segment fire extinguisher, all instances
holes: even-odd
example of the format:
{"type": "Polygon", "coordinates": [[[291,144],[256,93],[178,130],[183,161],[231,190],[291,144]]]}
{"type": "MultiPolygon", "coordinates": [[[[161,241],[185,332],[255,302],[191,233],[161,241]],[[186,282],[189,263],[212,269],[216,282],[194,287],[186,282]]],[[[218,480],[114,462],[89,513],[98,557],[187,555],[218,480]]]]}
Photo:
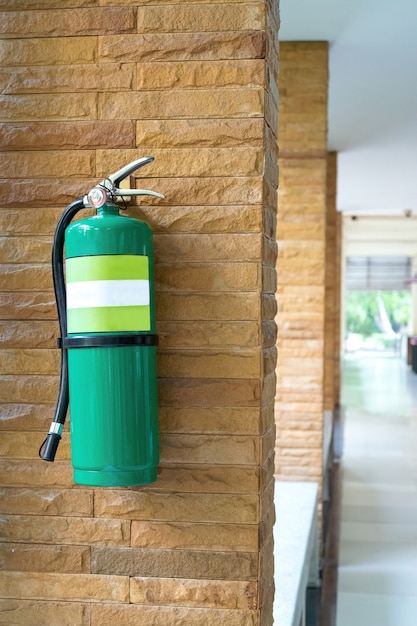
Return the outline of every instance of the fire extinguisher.
{"type": "Polygon", "coordinates": [[[145,485],[156,480],[159,450],[157,398],[156,344],[153,253],[152,229],[143,221],[120,214],[116,200],[127,196],[146,195],[164,198],[161,194],[146,190],[120,189],[121,182],[139,168],[153,161],[153,157],[145,157],[134,161],[103,180],[85,196],[74,201],[65,209],[56,227],[52,252],[52,270],[60,327],[61,371],[58,399],[54,417],[48,434],[39,451],[40,458],[54,462],[69,403],[72,465],[74,469],[74,483],[95,486],[122,486],[145,485]],[[75,215],[83,208],[96,208],[96,215],[72,222],[75,215]],[[65,248],[65,275],[64,270],[64,244],[65,248]]]}

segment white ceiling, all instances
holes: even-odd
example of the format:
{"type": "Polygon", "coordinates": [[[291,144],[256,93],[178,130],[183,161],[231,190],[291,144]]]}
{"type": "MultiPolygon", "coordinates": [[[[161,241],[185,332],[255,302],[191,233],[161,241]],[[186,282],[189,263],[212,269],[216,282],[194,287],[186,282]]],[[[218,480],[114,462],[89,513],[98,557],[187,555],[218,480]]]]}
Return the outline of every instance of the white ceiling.
{"type": "Polygon", "coordinates": [[[280,0],[281,23],[280,40],[327,40],[330,45],[329,72],[329,150],[338,151],[338,209],[348,214],[402,215],[404,210],[411,209],[417,214],[417,0],[280,0]]]}

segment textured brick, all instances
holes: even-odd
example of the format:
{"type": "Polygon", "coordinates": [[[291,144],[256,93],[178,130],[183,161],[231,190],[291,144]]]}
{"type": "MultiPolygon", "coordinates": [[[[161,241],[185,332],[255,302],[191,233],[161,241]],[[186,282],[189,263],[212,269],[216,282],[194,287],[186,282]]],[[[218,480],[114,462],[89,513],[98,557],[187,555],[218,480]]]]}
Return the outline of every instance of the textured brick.
{"type": "Polygon", "coordinates": [[[116,623],[120,626],[135,626],[139,623],[143,623],[149,626],[164,626],[168,623],[172,626],[206,626],[211,622],[215,624],[223,623],[229,626],[259,626],[259,611],[249,610],[192,608],[184,607],[153,607],[134,605],[91,605],[91,626],[101,626],[105,624],[116,623]]]}
{"type": "Polygon", "coordinates": [[[130,594],[131,602],[151,606],[159,605],[166,606],[181,606],[198,607],[203,605],[207,608],[250,609],[256,609],[257,584],[237,581],[204,581],[193,579],[166,579],[132,578],[130,582],[130,594]]]}
{"type": "MultiPolygon", "coordinates": [[[[161,377],[208,378],[248,378],[260,376],[261,370],[260,356],[256,350],[237,350],[228,352],[213,349],[209,352],[196,350],[182,351],[165,349],[159,352],[158,365],[158,372],[161,377]]],[[[16,373],[10,371],[18,365],[6,363],[5,368],[8,373],[16,373]]],[[[39,366],[35,363],[31,366],[34,371],[29,373],[38,373],[39,366]]],[[[31,369],[30,365],[26,365],[27,369],[31,369]]]]}
{"type": "MultiPolygon", "coordinates": [[[[224,176],[253,176],[262,174],[263,158],[262,149],[248,148],[202,148],[198,150],[198,158],[196,158],[196,149],[190,149],[152,150],[152,154],[155,158],[155,162],[143,172],[148,177],[155,177],[224,176]]],[[[106,176],[109,171],[117,170],[121,163],[127,163],[137,158],[138,150],[126,150],[122,151],[113,150],[109,151],[97,151],[97,177],[106,176]]],[[[138,176],[142,177],[142,170],[138,171],[138,176]]]]}
{"type": "Polygon", "coordinates": [[[9,572],[0,574],[0,579],[4,597],[9,598],[22,597],[36,599],[64,599],[74,601],[80,600],[93,601],[105,600],[110,601],[128,602],[129,594],[129,583],[128,578],[120,576],[100,576],[80,574],[32,573],[9,572]]]}
{"type": "Polygon", "coordinates": [[[210,407],[245,407],[258,406],[261,392],[260,381],[256,380],[200,379],[160,379],[159,384],[160,406],[180,407],[185,406],[210,407]]]}
{"type": "Polygon", "coordinates": [[[257,571],[257,553],[250,553],[179,550],[155,550],[135,548],[113,548],[105,549],[97,547],[92,547],[92,572],[110,575],[116,573],[120,576],[139,576],[206,579],[213,580],[219,579],[228,580],[256,580],[257,571]]]}
{"type": "Polygon", "coordinates": [[[88,518],[23,515],[4,515],[0,520],[3,540],[7,542],[89,545],[98,544],[108,546],[128,546],[130,539],[130,522],[126,520],[92,519],[88,518]]]}
{"type": "Polygon", "coordinates": [[[15,398],[16,402],[28,403],[32,402],[37,403],[44,403],[55,402],[57,397],[58,383],[58,376],[14,376],[2,375],[0,378],[0,402],[9,402],[11,398],[15,398]]]}
{"type": "Polygon", "coordinates": [[[144,493],[132,491],[109,490],[105,492],[101,491],[96,493],[95,506],[95,512],[98,517],[116,517],[121,519],[138,520],[154,519],[152,520],[181,521],[239,523],[256,523],[258,501],[257,497],[252,495],[194,494],[182,493],[174,494],[144,493]]]}
{"type": "Polygon", "coordinates": [[[36,620],[36,626],[69,626],[90,626],[89,607],[84,604],[73,602],[36,601],[21,599],[0,599],[0,622],[1,626],[26,626],[36,620]]]}
{"type": "Polygon", "coordinates": [[[90,573],[90,552],[89,547],[44,545],[11,543],[0,545],[0,560],[1,570],[6,571],[25,571],[75,573],[90,573]]]}
{"type": "Polygon", "coordinates": [[[3,96],[2,105],[2,111],[0,114],[0,121],[10,121],[15,122],[19,121],[46,120],[72,120],[95,119],[97,116],[97,99],[96,94],[90,93],[73,93],[70,98],[64,94],[39,94],[3,96]]]}
{"type": "Polygon", "coordinates": [[[208,88],[251,86],[251,87],[264,86],[264,65],[262,60],[246,60],[236,61],[226,60],[224,61],[199,61],[179,62],[139,63],[137,70],[137,90],[144,89],[150,90],[161,89],[208,88]]]}
{"type": "MultiPolygon", "coordinates": [[[[242,93],[241,89],[186,90],[164,91],[131,92],[114,94],[99,93],[99,119],[136,119],[212,117],[218,118],[231,117],[261,117],[263,105],[263,92],[255,87],[242,93]]],[[[88,117],[87,109],[82,117],[88,117]]],[[[69,110],[68,117],[74,117],[69,110]]],[[[54,96],[48,96],[50,102],[54,96]]]]}
{"type": "Polygon", "coordinates": [[[174,265],[161,263],[155,269],[156,286],[159,291],[192,291],[205,292],[256,291],[260,286],[259,269],[257,263],[237,263],[229,264],[215,263],[209,264],[187,263],[174,265]]]}
{"type": "Polygon", "coordinates": [[[215,320],[253,320],[257,319],[257,299],[256,295],[249,292],[241,293],[235,293],[231,292],[196,294],[189,292],[186,299],[181,293],[164,292],[160,291],[157,297],[157,320],[215,320]]]}
{"type": "Polygon", "coordinates": [[[7,178],[17,178],[36,177],[43,178],[60,176],[64,170],[68,177],[81,175],[92,176],[95,174],[95,154],[91,151],[67,151],[63,152],[37,151],[23,151],[19,152],[6,152],[0,153],[0,167],[3,175],[7,178]]]}
{"type": "Polygon", "coordinates": [[[76,92],[108,91],[113,92],[125,91],[133,88],[135,80],[136,68],[134,64],[116,64],[112,65],[94,64],[73,65],[33,66],[29,68],[11,67],[0,69],[0,81],[4,85],[3,93],[8,94],[53,93],[74,93],[76,84],[76,92]]]}
{"type": "MultiPolygon", "coordinates": [[[[98,59],[104,61],[115,62],[186,61],[233,59],[256,59],[263,58],[265,53],[264,33],[261,31],[229,32],[223,33],[178,33],[125,35],[122,39],[118,36],[112,35],[99,38],[98,59]]],[[[5,64],[9,61],[6,56],[5,64]]]]}
{"type": "Polygon", "coordinates": [[[261,257],[262,238],[257,234],[202,234],[192,235],[184,234],[176,235],[172,234],[166,235],[159,235],[155,237],[155,257],[158,263],[165,262],[174,262],[180,260],[184,262],[211,262],[244,261],[259,261],[261,257]]]}
{"type": "Polygon", "coordinates": [[[152,491],[199,493],[248,494],[258,492],[259,471],[257,467],[251,466],[228,465],[199,464],[187,465],[171,463],[161,463],[158,469],[158,481],[148,488],[152,491]]]}
{"type": "Polygon", "coordinates": [[[23,39],[3,40],[0,52],[0,62],[2,66],[24,66],[62,64],[69,64],[90,63],[96,61],[97,51],[97,37],[58,37],[47,39],[43,38],[23,39]]]}
{"type": "MultiPolygon", "coordinates": [[[[5,486],[34,489],[39,488],[43,489],[48,488],[73,488],[73,471],[69,462],[60,460],[60,452],[59,449],[54,464],[45,462],[40,463],[39,459],[34,460],[28,459],[0,459],[0,483],[5,486]]],[[[44,435],[48,430],[50,420],[49,418],[48,424],[44,430],[44,435]]]]}
{"type": "Polygon", "coordinates": [[[159,414],[159,421],[161,432],[205,433],[258,434],[258,410],[251,408],[229,408],[225,409],[213,408],[199,408],[195,407],[189,408],[160,407],[159,414]]]}
{"type": "MultiPolygon", "coordinates": [[[[15,432],[3,432],[1,437],[0,448],[0,452],[3,457],[27,459],[25,458],[36,458],[42,439],[38,433],[30,433],[17,431],[15,432]]],[[[65,434],[65,436],[60,446],[60,457],[64,459],[69,459],[69,442],[65,434]]]]}
{"type": "MultiPolygon", "coordinates": [[[[38,150],[40,145],[46,150],[55,150],[59,149],[68,150],[74,149],[115,148],[133,148],[135,144],[135,124],[129,120],[105,121],[79,121],[76,123],[63,121],[59,122],[15,122],[0,123],[0,144],[3,150],[38,150]]],[[[42,223],[44,219],[37,220],[42,223]]]]}
{"type": "Polygon", "coordinates": [[[11,403],[0,404],[0,430],[15,431],[29,430],[33,431],[37,430],[44,431],[49,427],[49,424],[52,419],[52,406],[48,405],[42,405],[11,403]]]}
{"type": "Polygon", "coordinates": [[[25,13],[17,11],[0,13],[0,34],[3,38],[36,37],[57,37],[71,35],[85,35],[119,33],[119,34],[132,32],[135,25],[135,17],[133,8],[112,7],[110,8],[90,8],[66,10],[39,10],[25,13]]]}
{"type": "MultiPolygon", "coordinates": [[[[161,322],[158,323],[159,344],[161,349],[170,348],[209,348],[207,347],[226,349],[232,347],[241,348],[257,346],[260,342],[260,330],[259,325],[254,322],[239,322],[235,321],[231,322],[226,321],[218,322],[208,321],[200,322],[196,321],[182,322],[161,322]]],[[[0,331],[2,326],[0,322],[0,331]]]]}
{"type": "Polygon", "coordinates": [[[257,119],[232,118],[231,119],[162,120],[140,120],[137,124],[136,134],[138,147],[161,148],[186,147],[215,147],[220,145],[225,148],[231,146],[258,146],[262,144],[263,128],[263,120],[257,119]]]}
{"type": "Polygon", "coordinates": [[[161,461],[171,463],[196,463],[242,465],[255,464],[259,459],[258,440],[254,437],[234,436],[198,435],[166,434],[161,437],[161,461]]]}
{"type": "Polygon", "coordinates": [[[264,20],[264,2],[256,3],[243,3],[239,5],[232,3],[222,3],[218,5],[187,3],[183,4],[141,7],[138,11],[138,32],[148,33],[195,32],[197,23],[199,32],[212,31],[210,32],[241,30],[262,30],[264,20]]]}
{"type": "MultiPolygon", "coordinates": [[[[41,515],[62,516],[77,516],[90,517],[93,513],[93,495],[91,491],[79,489],[75,490],[51,490],[19,489],[1,488],[0,510],[2,513],[17,514],[26,514],[29,510],[31,514],[41,515]]],[[[4,437],[6,433],[2,433],[2,438],[4,437]]]]}
{"type": "Polygon", "coordinates": [[[0,321],[0,344],[2,348],[56,348],[56,340],[59,335],[58,324],[51,323],[50,321],[18,321],[9,320],[5,321],[0,321]]]}
{"type": "Polygon", "coordinates": [[[258,533],[256,525],[239,525],[175,522],[177,523],[166,523],[149,521],[141,522],[135,520],[132,524],[132,535],[131,546],[139,548],[164,549],[168,545],[174,549],[204,550],[242,552],[256,552],[258,548],[258,533]]]}
{"type": "Polygon", "coordinates": [[[21,237],[0,237],[0,263],[17,263],[44,262],[49,260],[51,253],[52,242],[50,237],[44,237],[34,236],[23,240],[21,237]]]}
{"type": "MultiPolygon", "coordinates": [[[[153,189],[165,194],[165,200],[159,200],[157,204],[168,206],[176,205],[183,206],[186,202],[186,206],[203,205],[207,206],[234,205],[240,204],[247,205],[259,205],[263,199],[262,177],[229,177],[169,178],[153,178],[149,182],[153,189]]],[[[144,181],[148,184],[147,180],[136,181],[137,188],[144,188],[144,181]]],[[[146,199],[147,205],[150,200],[146,199]]]]}
{"type": "Polygon", "coordinates": [[[11,207],[34,207],[59,206],[64,207],[78,197],[82,196],[97,184],[97,179],[81,179],[77,178],[72,180],[64,178],[52,179],[20,179],[13,180],[1,179],[0,183],[3,193],[3,205],[11,207]]]}
{"type": "Polygon", "coordinates": [[[3,292],[0,301],[0,319],[12,320],[27,319],[46,319],[50,320],[56,318],[56,308],[54,294],[46,292],[3,292]]]}

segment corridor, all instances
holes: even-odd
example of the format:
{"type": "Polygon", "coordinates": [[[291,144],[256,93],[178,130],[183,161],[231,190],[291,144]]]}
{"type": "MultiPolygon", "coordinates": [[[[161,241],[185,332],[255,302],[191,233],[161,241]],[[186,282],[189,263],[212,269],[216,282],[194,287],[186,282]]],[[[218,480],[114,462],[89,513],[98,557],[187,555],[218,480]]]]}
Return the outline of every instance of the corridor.
{"type": "Polygon", "coordinates": [[[336,626],[415,626],[417,622],[417,379],[402,359],[386,356],[356,356],[348,355],[343,366],[344,445],[341,469],[342,491],[336,626]]]}

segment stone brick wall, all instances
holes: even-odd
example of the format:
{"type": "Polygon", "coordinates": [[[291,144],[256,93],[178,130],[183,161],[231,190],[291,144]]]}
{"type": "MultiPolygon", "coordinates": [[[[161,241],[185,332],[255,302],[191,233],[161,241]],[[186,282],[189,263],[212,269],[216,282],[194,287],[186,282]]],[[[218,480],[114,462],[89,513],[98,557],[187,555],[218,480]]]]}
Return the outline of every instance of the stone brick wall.
{"type": "Polygon", "coordinates": [[[327,67],[328,47],[326,42],[282,42],[280,48],[280,125],[279,129],[280,171],[279,205],[277,233],[279,253],[278,266],[278,353],[276,415],[277,431],[276,454],[276,474],[282,480],[310,480],[322,483],[323,467],[324,355],[326,231],[327,175],[327,93],[328,71],[327,67]]]}
{"type": "Polygon", "coordinates": [[[109,624],[257,626],[272,624],[273,562],[272,554],[275,363],[276,359],[275,300],[277,165],[277,61],[278,1],[224,2],[101,0],[0,0],[2,106],[0,116],[1,227],[0,250],[1,273],[0,314],[1,337],[0,420],[1,543],[0,622],[4,624],[98,626],[109,624]],[[151,154],[157,160],[139,173],[148,179],[131,183],[163,192],[167,199],[130,207],[130,214],[146,219],[155,231],[161,454],[158,482],[146,488],[94,489],[73,486],[68,434],[64,435],[55,464],[42,463],[36,456],[52,416],[57,391],[58,355],[54,347],[58,332],[49,263],[52,233],[63,207],[109,173],[134,158],[151,154]]]}

